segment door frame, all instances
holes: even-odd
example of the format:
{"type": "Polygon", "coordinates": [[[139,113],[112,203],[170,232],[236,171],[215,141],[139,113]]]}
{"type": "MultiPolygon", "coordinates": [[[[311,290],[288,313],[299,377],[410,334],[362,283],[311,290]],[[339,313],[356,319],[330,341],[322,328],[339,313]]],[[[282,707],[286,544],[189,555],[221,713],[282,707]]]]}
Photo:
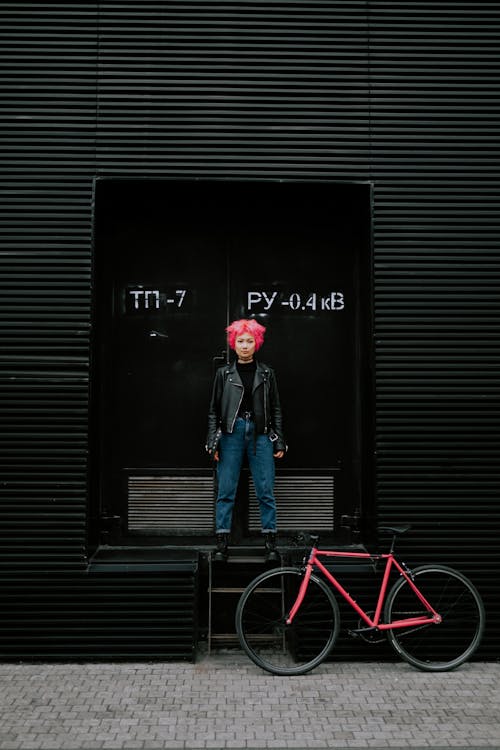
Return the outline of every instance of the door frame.
{"type": "MultiPolygon", "coordinates": [[[[364,194],[367,228],[366,249],[369,255],[364,272],[363,285],[366,300],[370,303],[365,307],[357,330],[359,334],[358,354],[369,374],[359,384],[357,391],[360,402],[356,407],[359,424],[356,431],[358,443],[357,454],[360,460],[357,495],[361,502],[355,506],[340,503],[336,507],[336,531],[332,536],[342,535],[347,528],[361,529],[363,539],[371,535],[375,512],[374,473],[374,412],[375,400],[373,334],[374,306],[373,301],[373,183],[368,181],[344,181],[295,179],[277,180],[218,178],[186,178],[180,180],[176,177],[150,178],[98,176],[94,181],[93,220],[93,291],[91,378],[90,382],[91,414],[89,476],[89,543],[91,547],[102,543],[103,538],[129,543],[131,539],[116,533],[117,518],[108,502],[107,489],[102,480],[102,466],[103,458],[99,445],[99,436],[102,426],[100,400],[103,395],[99,385],[102,380],[103,361],[99,356],[100,331],[96,328],[102,321],[99,296],[100,292],[99,273],[103,260],[98,258],[98,233],[96,228],[101,208],[99,194],[102,188],[111,188],[115,184],[131,187],[144,184],[170,186],[179,183],[186,185],[237,184],[247,183],[273,185],[278,189],[280,185],[316,186],[320,184],[339,190],[358,189],[360,195],[364,194]]],[[[149,538],[145,535],[141,540],[134,537],[135,542],[148,543],[158,542],[158,537],[149,538]]],[[[197,539],[203,544],[203,535],[198,537],[186,534],[183,538],[187,543],[197,539]]],[[[174,534],[170,541],[178,545],[180,539],[174,534]]],[[[338,497],[346,499],[345,493],[340,492],[338,497]]],[[[169,537],[162,537],[162,544],[167,541],[169,537]]],[[[338,480],[341,488],[342,478],[340,474],[338,480]]]]}

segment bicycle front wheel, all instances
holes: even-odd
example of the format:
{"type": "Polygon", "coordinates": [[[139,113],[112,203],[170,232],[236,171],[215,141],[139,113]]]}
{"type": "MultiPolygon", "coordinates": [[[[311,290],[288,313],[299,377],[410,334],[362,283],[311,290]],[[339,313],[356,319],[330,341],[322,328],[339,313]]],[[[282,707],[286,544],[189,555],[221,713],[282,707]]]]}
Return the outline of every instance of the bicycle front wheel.
{"type": "Polygon", "coordinates": [[[236,630],[242,647],[253,662],[270,673],[278,675],[297,675],[304,674],[320,664],[327,656],[334,644],[339,631],[340,619],[339,607],[333,594],[324,581],[312,575],[302,604],[291,625],[286,625],[286,617],[296,599],[304,572],[295,568],[282,568],[264,572],[250,583],[240,597],[236,611],[236,630]]]}
{"type": "MultiPolygon", "coordinates": [[[[442,622],[393,629],[387,631],[388,640],[399,656],[412,665],[424,671],[445,671],[454,669],[469,659],[478,647],[484,630],[485,612],[479,593],[469,579],[459,572],[445,566],[437,565],[424,565],[412,571],[414,583],[436,611],[442,618],[442,622]]],[[[426,611],[405,579],[401,578],[393,587],[388,595],[384,613],[385,623],[425,615],[426,611]]]]}

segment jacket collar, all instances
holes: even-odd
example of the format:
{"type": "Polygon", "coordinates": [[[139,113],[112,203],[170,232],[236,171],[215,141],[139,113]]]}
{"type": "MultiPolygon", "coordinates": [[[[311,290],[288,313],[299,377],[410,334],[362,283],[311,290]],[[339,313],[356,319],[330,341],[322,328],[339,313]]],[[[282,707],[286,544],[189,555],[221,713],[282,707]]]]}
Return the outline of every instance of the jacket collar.
{"type": "MultiPolygon", "coordinates": [[[[256,371],[254,379],[254,389],[259,385],[266,379],[268,371],[268,367],[255,358],[254,357],[254,361],[256,366],[256,371]]],[[[227,367],[226,372],[232,376],[238,378],[238,382],[242,383],[237,370],[237,361],[235,358],[227,367]]]]}
{"type": "MultiPolygon", "coordinates": [[[[254,358],[254,364],[255,362],[257,372],[265,373],[269,368],[258,359],[254,358]]],[[[237,359],[233,359],[227,366],[227,372],[234,373],[237,369],[237,359]]]]}

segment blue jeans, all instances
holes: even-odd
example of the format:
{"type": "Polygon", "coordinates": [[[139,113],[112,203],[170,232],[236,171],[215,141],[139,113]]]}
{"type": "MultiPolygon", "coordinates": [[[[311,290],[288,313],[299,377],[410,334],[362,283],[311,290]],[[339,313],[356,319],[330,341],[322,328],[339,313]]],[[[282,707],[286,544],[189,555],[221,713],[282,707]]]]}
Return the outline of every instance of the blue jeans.
{"type": "Polygon", "coordinates": [[[254,435],[254,421],[237,418],[234,427],[233,433],[221,435],[219,446],[219,461],[217,465],[218,492],[216,507],[216,533],[229,533],[231,529],[232,515],[243,459],[246,452],[257,498],[259,503],[262,529],[264,533],[276,531],[276,506],[274,494],[275,467],[273,454],[274,448],[268,436],[263,434],[254,435]]]}

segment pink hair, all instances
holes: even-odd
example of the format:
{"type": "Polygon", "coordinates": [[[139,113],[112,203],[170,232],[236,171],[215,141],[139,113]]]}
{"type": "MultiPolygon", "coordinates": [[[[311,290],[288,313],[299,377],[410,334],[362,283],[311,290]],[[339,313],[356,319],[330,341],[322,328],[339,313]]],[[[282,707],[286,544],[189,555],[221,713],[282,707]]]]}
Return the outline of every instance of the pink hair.
{"type": "Polygon", "coordinates": [[[253,319],[241,319],[232,322],[226,329],[228,342],[231,349],[235,349],[235,339],[245,333],[250,334],[255,340],[255,350],[257,351],[262,345],[264,341],[264,335],[266,328],[253,319]]]}

